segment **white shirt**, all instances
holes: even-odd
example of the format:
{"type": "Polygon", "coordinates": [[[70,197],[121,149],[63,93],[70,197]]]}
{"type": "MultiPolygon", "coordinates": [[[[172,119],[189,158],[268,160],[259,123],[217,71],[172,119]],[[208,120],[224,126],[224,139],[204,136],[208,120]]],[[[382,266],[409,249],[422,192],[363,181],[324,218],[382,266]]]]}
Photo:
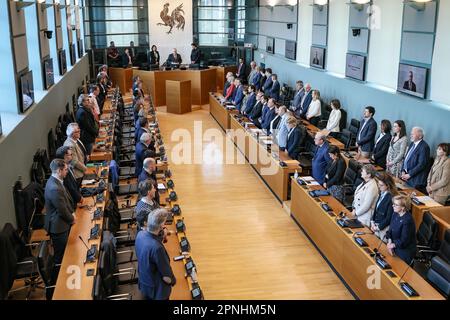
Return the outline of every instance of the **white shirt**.
{"type": "Polygon", "coordinates": [[[96,115],[100,115],[100,111],[97,101],[96,96],[92,93],[88,96],[90,96],[90,101],[94,106],[94,111],[96,115]]]}
{"type": "MultiPolygon", "coordinates": [[[[274,123],[280,116],[278,115],[271,121],[270,126],[270,130],[269,128],[270,133],[273,133],[276,128],[273,127],[274,123]]],[[[281,122],[281,119],[280,120],[281,122]]]]}
{"type": "Polygon", "coordinates": [[[341,115],[341,111],[338,109],[332,109],[330,116],[328,120],[326,129],[331,132],[340,132],[339,123],[340,125],[341,115]]]}
{"type": "Polygon", "coordinates": [[[382,132],[379,136],[375,144],[376,146],[380,140],[384,137],[386,133],[384,133],[382,132]]]}
{"type": "Polygon", "coordinates": [[[312,101],[308,109],[308,111],[306,117],[309,118],[320,116],[321,116],[321,103],[319,99],[312,101]]]}

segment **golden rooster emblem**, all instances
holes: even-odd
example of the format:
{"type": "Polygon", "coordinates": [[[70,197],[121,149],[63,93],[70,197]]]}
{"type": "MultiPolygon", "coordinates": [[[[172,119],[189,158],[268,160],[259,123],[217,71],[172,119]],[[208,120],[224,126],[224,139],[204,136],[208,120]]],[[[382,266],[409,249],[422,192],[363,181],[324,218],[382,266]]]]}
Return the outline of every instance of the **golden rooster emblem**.
{"type": "Polygon", "coordinates": [[[167,34],[171,34],[172,33],[172,29],[175,27],[184,31],[185,23],[185,19],[183,15],[185,13],[183,9],[183,4],[181,4],[174,9],[169,16],[169,3],[165,3],[163,7],[163,9],[160,13],[161,21],[162,19],[163,23],[157,23],[158,26],[165,26],[170,27],[169,32],[168,30],[167,34]]]}

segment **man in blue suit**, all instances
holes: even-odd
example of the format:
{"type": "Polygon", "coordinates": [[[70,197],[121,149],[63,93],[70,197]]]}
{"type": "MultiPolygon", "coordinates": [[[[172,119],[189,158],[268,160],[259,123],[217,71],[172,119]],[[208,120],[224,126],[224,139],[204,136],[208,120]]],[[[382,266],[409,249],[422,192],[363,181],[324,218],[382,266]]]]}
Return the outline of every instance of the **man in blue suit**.
{"type": "Polygon", "coordinates": [[[362,120],[362,124],[358,132],[356,139],[356,146],[359,147],[359,151],[363,158],[370,158],[372,152],[374,148],[375,142],[375,138],[377,130],[377,124],[373,117],[375,113],[375,108],[369,106],[365,108],[364,115],[364,119],[362,120]]]}
{"type": "Polygon", "coordinates": [[[254,85],[250,85],[248,88],[248,92],[246,104],[244,109],[242,113],[246,115],[249,115],[252,111],[253,108],[256,103],[256,98],[255,87],[254,85]]]}
{"type": "Polygon", "coordinates": [[[319,131],[316,135],[314,140],[317,147],[314,156],[312,160],[312,175],[317,182],[322,186],[325,180],[326,171],[328,164],[331,160],[331,159],[328,153],[328,149],[329,145],[324,134],[319,131]]]}
{"type": "Polygon", "coordinates": [[[261,124],[261,128],[267,130],[269,130],[271,121],[276,117],[276,109],[275,102],[273,98],[270,98],[267,105],[267,109],[263,113],[261,124]]]}
{"type": "Polygon", "coordinates": [[[136,127],[135,140],[136,144],[139,143],[142,134],[146,133],[150,133],[149,127],[149,123],[146,117],[140,117],[138,121],[139,123],[139,125],[137,129],[136,127]]]}
{"type": "Polygon", "coordinates": [[[251,84],[254,85],[257,90],[259,90],[261,78],[262,78],[261,69],[258,65],[256,68],[256,73],[252,79],[252,80],[251,84]]]}
{"type": "Polygon", "coordinates": [[[272,87],[272,72],[271,68],[267,68],[266,71],[266,80],[262,88],[262,90],[266,95],[270,96],[270,91],[272,87]]]}
{"type": "Polygon", "coordinates": [[[234,92],[235,92],[232,102],[238,112],[241,108],[241,105],[244,97],[243,86],[241,83],[241,79],[237,78],[235,80],[235,85],[236,87],[234,92]]]}
{"type": "Polygon", "coordinates": [[[300,106],[301,107],[296,110],[295,114],[300,118],[306,119],[306,116],[307,112],[312,100],[312,88],[311,86],[308,82],[305,86],[305,92],[303,97],[302,98],[300,106]]]}
{"type": "Polygon", "coordinates": [[[301,107],[301,102],[305,94],[305,90],[303,85],[303,81],[300,80],[296,82],[296,93],[295,93],[291,108],[290,109],[295,112],[297,110],[301,107]]]}
{"type": "MultiPolygon", "coordinates": [[[[136,177],[139,177],[143,167],[143,163],[145,158],[146,151],[149,150],[154,151],[151,148],[152,136],[148,133],[143,133],[140,138],[140,142],[137,144],[135,149],[136,161],[135,173],[136,177]]],[[[152,157],[156,156],[154,154],[152,157]]]]}
{"type": "Polygon", "coordinates": [[[272,74],[272,86],[270,90],[269,96],[277,101],[279,100],[280,92],[280,84],[277,79],[277,75],[276,74],[272,74]]]}
{"type": "Polygon", "coordinates": [[[423,188],[427,185],[428,167],[428,163],[430,159],[430,148],[428,144],[423,140],[424,136],[423,129],[418,127],[414,127],[411,132],[411,140],[412,142],[409,147],[403,164],[401,178],[409,185],[415,188],[423,188]]]}
{"type": "Polygon", "coordinates": [[[300,153],[302,141],[304,140],[306,133],[306,129],[302,125],[298,126],[296,117],[289,116],[286,121],[287,132],[286,143],[286,148],[283,148],[289,156],[293,159],[297,159],[300,153]]]}

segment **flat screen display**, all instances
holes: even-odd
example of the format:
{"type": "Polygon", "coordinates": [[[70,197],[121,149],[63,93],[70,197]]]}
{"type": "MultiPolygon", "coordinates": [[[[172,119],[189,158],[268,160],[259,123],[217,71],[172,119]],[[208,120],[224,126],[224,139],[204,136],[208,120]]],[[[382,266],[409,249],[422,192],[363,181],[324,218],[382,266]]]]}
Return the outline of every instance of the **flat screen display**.
{"type": "Polygon", "coordinates": [[[316,68],[323,69],[325,68],[325,48],[315,47],[311,47],[310,58],[310,64],[311,66],[316,68]]]}
{"type": "Polygon", "coordinates": [[[267,37],[266,40],[266,51],[270,53],[274,54],[275,48],[274,49],[275,43],[275,39],[270,37],[267,37]]]}
{"type": "Polygon", "coordinates": [[[79,39],[77,40],[78,44],[78,57],[81,59],[84,53],[83,40],[81,39],[79,39]]]}
{"type": "Polygon", "coordinates": [[[53,59],[51,58],[45,59],[43,64],[44,70],[44,88],[48,90],[54,83],[54,76],[53,59]]]}
{"type": "Polygon", "coordinates": [[[424,99],[426,95],[427,83],[427,79],[428,69],[426,68],[404,64],[400,64],[399,67],[398,83],[397,88],[398,91],[424,99]]]}
{"type": "Polygon", "coordinates": [[[366,57],[360,55],[352,54],[348,53],[346,56],[346,70],[345,75],[350,78],[362,81],[366,80],[365,79],[365,71],[366,57]]]}
{"type": "Polygon", "coordinates": [[[26,111],[33,105],[34,101],[34,91],[33,80],[32,71],[28,71],[20,76],[19,82],[19,86],[20,92],[19,91],[20,99],[20,110],[23,114],[26,111]]]}
{"type": "Polygon", "coordinates": [[[296,60],[296,49],[297,45],[295,41],[292,41],[286,40],[285,45],[285,56],[287,59],[296,60]]]}
{"type": "Polygon", "coordinates": [[[76,60],[75,44],[73,43],[69,45],[70,53],[70,59],[72,67],[74,64],[75,66],[76,60]]]}
{"type": "Polygon", "coordinates": [[[58,53],[58,57],[59,67],[60,75],[64,75],[67,69],[66,53],[65,50],[60,50],[58,53]]]}

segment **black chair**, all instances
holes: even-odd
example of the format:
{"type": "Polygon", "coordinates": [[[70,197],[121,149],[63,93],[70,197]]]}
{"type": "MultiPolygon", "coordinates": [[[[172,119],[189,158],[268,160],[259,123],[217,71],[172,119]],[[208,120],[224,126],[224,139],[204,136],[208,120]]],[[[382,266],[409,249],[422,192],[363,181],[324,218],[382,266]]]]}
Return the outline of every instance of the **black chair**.
{"type": "Polygon", "coordinates": [[[45,287],[45,293],[47,301],[52,299],[55,286],[56,280],[53,275],[54,275],[55,264],[53,258],[52,249],[49,241],[42,241],[39,246],[38,251],[38,256],[37,260],[38,262],[38,268],[40,276],[44,283],[45,287]]]}
{"type": "Polygon", "coordinates": [[[352,206],[354,193],[361,180],[360,177],[360,165],[355,159],[350,159],[348,166],[344,174],[344,183],[343,187],[345,192],[344,205],[348,208],[352,206]]]}
{"type": "Polygon", "coordinates": [[[439,245],[437,238],[438,232],[439,230],[437,222],[429,211],[425,211],[423,215],[422,221],[417,231],[416,238],[417,236],[417,245],[418,249],[432,250],[436,250],[439,245]]]}
{"type": "Polygon", "coordinates": [[[344,144],[344,151],[350,151],[352,142],[353,141],[352,134],[348,129],[343,129],[338,138],[338,140],[344,144]]]}
{"type": "Polygon", "coordinates": [[[317,148],[314,142],[314,139],[308,134],[306,134],[304,139],[304,147],[302,147],[302,151],[299,155],[297,159],[300,163],[300,165],[302,168],[302,172],[306,174],[310,174],[312,171],[312,160],[314,156],[316,148],[317,148]]]}
{"type": "Polygon", "coordinates": [[[326,128],[329,117],[331,112],[327,110],[327,107],[323,108],[326,110],[322,111],[320,120],[319,121],[317,126],[319,129],[323,129],[326,128]]]}
{"type": "Polygon", "coordinates": [[[347,123],[347,112],[343,109],[342,108],[340,109],[341,113],[340,125],[340,129],[341,133],[346,127],[347,123]]]}
{"type": "Polygon", "coordinates": [[[356,141],[356,139],[360,126],[360,121],[356,119],[351,119],[351,121],[348,130],[351,132],[352,136],[352,141],[351,145],[354,145],[356,141]]]}
{"type": "Polygon", "coordinates": [[[439,250],[436,256],[431,259],[431,265],[427,273],[427,277],[428,281],[432,283],[438,290],[448,297],[450,296],[450,229],[447,229],[445,232],[444,238],[439,250]]]}
{"type": "Polygon", "coordinates": [[[56,147],[56,141],[55,136],[53,133],[53,129],[50,129],[48,133],[48,153],[51,159],[54,159],[55,157],[57,148],[56,147]]]}

